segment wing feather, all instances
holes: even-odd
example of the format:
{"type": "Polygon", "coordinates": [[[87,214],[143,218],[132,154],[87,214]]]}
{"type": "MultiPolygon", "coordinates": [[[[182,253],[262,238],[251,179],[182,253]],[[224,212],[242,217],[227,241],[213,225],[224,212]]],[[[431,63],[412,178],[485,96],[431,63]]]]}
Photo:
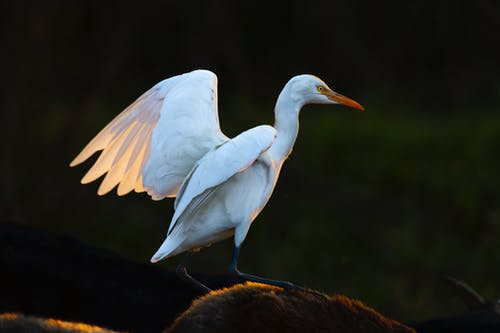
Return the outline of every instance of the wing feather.
{"type": "Polygon", "coordinates": [[[81,180],[82,184],[86,184],[91,182],[95,180],[110,170],[113,166],[113,162],[116,158],[117,154],[128,135],[132,129],[132,126],[122,132],[112,141],[108,145],[103,151],[96,162],[92,167],[85,175],[81,180]]]}
{"type": "Polygon", "coordinates": [[[134,126],[126,135],[120,144],[120,148],[116,154],[113,162],[99,188],[98,193],[100,195],[104,195],[113,189],[124,177],[127,172],[127,167],[131,162],[135,160],[135,156],[131,157],[138,140],[140,140],[140,136],[136,133],[142,126],[138,126],[134,126]]]}
{"type": "Polygon", "coordinates": [[[203,193],[210,195],[211,191],[207,191],[223,183],[236,174],[245,170],[253,164],[255,160],[271,146],[276,136],[276,130],[272,127],[267,125],[263,125],[251,129],[244,132],[215,149],[209,152],[201,159],[196,164],[192,171],[182,184],[175,202],[175,212],[168,230],[169,235],[178,224],[178,220],[183,223],[180,217],[198,209],[199,204],[204,202],[207,198],[203,193]]]}
{"type": "Polygon", "coordinates": [[[124,175],[123,179],[121,179],[117,192],[117,194],[121,196],[126,194],[130,192],[135,189],[137,193],[145,191],[142,187],[142,179],[139,179],[140,175],[144,165],[145,157],[149,152],[149,145],[145,143],[149,138],[152,130],[150,128],[141,131],[137,138],[131,154],[131,157],[128,162],[124,175]]]}
{"type": "Polygon", "coordinates": [[[127,166],[127,170],[125,174],[118,187],[117,194],[120,196],[127,194],[133,190],[136,186],[138,180],[141,164],[141,160],[144,154],[146,149],[146,145],[141,145],[137,143],[134,148],[132,155],[137,157],[129,159],[129,165],[131,161],[131,165],[127,166]],[[137,148],[141,150],[136,152],[137,148]]]}
{"type": "Polygon", "coordinates": [[[197,161],[207,152],[229,139],[220,132],[217,110],[217,79],[214,73],[204,70],[198,70],[173,77],[162,81],[143,94],[99,132],[69,165],[75,166],[83,162],[97,152],[102,151],[98,159],[82,179],[83,184],[89,183],[106,174],[98,190],[99,195],[106,194],[118,185],[118,195],[124,195],[133,190],[137,192],[147,191],[155,201],[170,196],[175,196],[183,180],[197,161]]]}
{"type": "Polygon", "coordinates": [[[98,151],[106,148],[110,142],[112,142],[121,132],[126,127],[134,120],[134,111],[140,107],[147,98],[152,98],[155,93],[158,93],[159,88],[156,86],[139,97],[139,98],[116,117],[92,139],[70,164],[71,167],[81,164],[91,156],[98,151]]]}
{"type": "MultiPolygon", "coordinates": [[[[140,160],[139,168],[139,172],[136,185],[135,186],[134,191],[138,193],[146,191],[145,190],[143,183],[143,173],[144,167],[151,150],[151,144],[144,144],[144,148],[143,152],[142,157],[140,160]]],[[[146,134],[148,138],[150,138],[152,134],[153,128],[148,129],[148,130],[146,134]]],[[[153,201],[154,200],[160,200],[156,197],[152,196],[153,201]]]]}

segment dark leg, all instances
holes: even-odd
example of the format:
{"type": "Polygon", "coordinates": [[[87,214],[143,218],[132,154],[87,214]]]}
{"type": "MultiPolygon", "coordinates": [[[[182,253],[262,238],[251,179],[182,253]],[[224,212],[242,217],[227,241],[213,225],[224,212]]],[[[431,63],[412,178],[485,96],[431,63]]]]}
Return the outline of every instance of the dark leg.
{"type": "Polygon", "coordinates": [[[284,288],[284,289],[288,289],[305,290],[305,288],[296,285],[290,282],[277,280],[267,279],[252,275],[240,272],[237,267],[238,258],[239,256],[239,252],[240,248],[235,245],[232,260],[230,266],[230,272],[245,280],[250,281],[266,284],[272,285],[284,288]]]}
{"type": "Polygon", "coordinates": [[[176,273],[180,279],[192,285],[202,292],[205,293],[211,292],[212,290],[200,282],[195,279],[190,275],[188,273],[186,269],[186,264],[188,260],[192,253],[188,252],[185,256],[181,263],[177,266],[176,271],[176,273]]]}

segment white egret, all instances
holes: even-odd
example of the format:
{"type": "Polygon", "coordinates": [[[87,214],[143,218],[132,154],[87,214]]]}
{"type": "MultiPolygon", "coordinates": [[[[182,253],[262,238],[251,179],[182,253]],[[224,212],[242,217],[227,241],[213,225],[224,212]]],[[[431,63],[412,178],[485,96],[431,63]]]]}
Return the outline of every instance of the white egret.
{"type": "MultiPolygon", "coordinates": [[[[292,78],[281,91],[275,107],[275,127],[264,125],[255,127],[231,139],[221,132],[218,119],[217,94],[217,76],[208,70],[196,70],[191,72],[165,79],[146,92],[115,118],[96,136],[69,165],[76,166],[98,151],[103,151],[96,162],[81,180],[83,184],[91,182],[107,173],[98,190],[98,195],[104,195],[118,185],[117,195],[124,195],[132,191],[141,192],[146,191],[154,201],[176,196],[174,205],[175,211],[164,242],[150,260],[156,262],[183,252],[195,250],[234,235],[234,250],[230,271],[245,279],[288,287],[291,283],[265,279],[239,272],[237,266],[239,250],[253,221],[264,207],[272,192],[283,164],[291,152],[298,133],[300,109],[307,104],[341,104],[364,111],[360,104],[331,90],[324,81],[313,75],[299,75],[292,78]]],[[[178,272],[202,288],[206,288],[187,274],[184,263],[178,267],[178,272]]]]}

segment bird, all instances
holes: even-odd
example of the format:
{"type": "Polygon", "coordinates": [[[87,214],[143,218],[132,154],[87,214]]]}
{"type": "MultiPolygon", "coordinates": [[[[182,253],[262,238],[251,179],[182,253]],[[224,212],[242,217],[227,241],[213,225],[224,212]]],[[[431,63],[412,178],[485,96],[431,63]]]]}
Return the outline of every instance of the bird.
{"type": "Polygon", "coordinates": [[[287,82],[279,95],[274,109],[275,117],[274,126],[262,125],[247,130],[230,139],[220,130],[218,110],[217,75],[208,70],[198,69],[160,81],[119,114],[92,139],[69,165],[73,167],[82,163],[97,152],[101,151],[97,160],[81,180],[81,184],[87,184],[106,174],[98,189],[98,195],[104,195],[117,186],[117,194],[121,196],[133,191],[147,193],[154,201],[174,197],[174,212],[164,241],[151,259],[152,263],[186,252],[186,256],[176,269],[180,277],[205,291],[210,291],[208,287],[193,278],[186,270],[187,258],[193,253],[216,242],[233,237],[234,245],[229,271],[238,277],[250,281],[270,284],[286,288],[301,288],[290,282],[269,279],[241,272],[237,267],[240,249],[252,223],[267,203],[274,189],[283,164],[292,151],[299,129],[299,113],[305,104],[340,104],[363,111],[363,106],[354,100],[335,92],[319,77],[309,74],[296,75],[287,82]]]}

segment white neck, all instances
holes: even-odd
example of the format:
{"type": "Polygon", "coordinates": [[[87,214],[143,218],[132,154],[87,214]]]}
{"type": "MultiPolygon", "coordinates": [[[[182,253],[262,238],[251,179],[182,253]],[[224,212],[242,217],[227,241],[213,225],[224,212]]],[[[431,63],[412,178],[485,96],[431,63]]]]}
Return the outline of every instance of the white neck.
{"type": "Polygon", "coordinates": [[[289,84],[286,84],[279,96],[275,108],[275,124],[274,126],[277,131],[277,136],[273,144],[268,151],[269,156],[275,161],[277,168],[280,168],[284,161],[287,159],[291,152],[298,134],[299,125],[299,121],[298,119],[300,110],[305,103],[300,99],[294,98],[289,91],[289,84]]]}

